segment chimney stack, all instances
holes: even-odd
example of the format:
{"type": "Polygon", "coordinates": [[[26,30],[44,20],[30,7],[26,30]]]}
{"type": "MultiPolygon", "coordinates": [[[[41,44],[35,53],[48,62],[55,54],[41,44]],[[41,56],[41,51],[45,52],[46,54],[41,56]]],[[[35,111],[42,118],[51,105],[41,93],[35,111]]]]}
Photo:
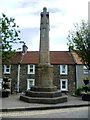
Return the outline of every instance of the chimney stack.
{"type": "Polygon", "coordinates": [[[28,48],[25,43],[24,43],[22,47],[23,52],[24,54],[28,52],[27,51],[28,48]]]}

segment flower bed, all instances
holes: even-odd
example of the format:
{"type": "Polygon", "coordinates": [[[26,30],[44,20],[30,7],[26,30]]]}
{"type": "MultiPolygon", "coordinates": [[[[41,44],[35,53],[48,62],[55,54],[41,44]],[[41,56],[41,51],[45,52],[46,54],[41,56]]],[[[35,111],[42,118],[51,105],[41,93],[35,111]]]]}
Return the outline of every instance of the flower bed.
{"type": "Polygon", "coordinates": [[[10,92],[10,82],[8,77],[6,76],[3,77],[2,86],[2,90],[0,92],[0,97],[8,97],[10,92]]]}

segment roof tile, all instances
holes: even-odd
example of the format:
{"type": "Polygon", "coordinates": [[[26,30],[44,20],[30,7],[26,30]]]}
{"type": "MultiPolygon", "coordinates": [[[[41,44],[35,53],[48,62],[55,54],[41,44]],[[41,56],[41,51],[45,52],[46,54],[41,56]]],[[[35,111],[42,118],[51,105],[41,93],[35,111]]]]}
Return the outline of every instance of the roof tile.
{"type": "MultiPolygon", "coordinates": [[[[19,64],[17,63],[24,64],[38,64],[39,62],[39,51],[29,51],[24,55],[23,56],[22,52],[17,52],[15,56],[12,61],[12,64],[19,64]]],[[[74,64],[74,61],[72,57],[70,52],[68,51],[50,51],[50,58],[51,64],[74,64]]]]}
{"type": "Polygon", "coordinates": [[[80,57],[74,52],[72,52],[72,54],[76,63],[78,64],[82,64],[80,57]]]}

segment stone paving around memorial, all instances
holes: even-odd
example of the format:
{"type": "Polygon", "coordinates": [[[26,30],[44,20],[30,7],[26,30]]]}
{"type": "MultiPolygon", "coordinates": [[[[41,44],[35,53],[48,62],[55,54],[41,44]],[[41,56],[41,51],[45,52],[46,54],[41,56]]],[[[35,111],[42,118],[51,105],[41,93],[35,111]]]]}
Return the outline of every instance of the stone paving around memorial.
{"type": "Polygon", "coordinates": [[[11,95],[7,98],[3,98],[1,99],[0,97],[0,103],[1,103],[0,107],[2,107],[0,109],[13,109],[13,110],[17,109],[18,111],[18,109],[25,110],[25,108],[28,109],[26,108],[33,110],[33,108],[35,109],[39,109],[37,110],[41,109],[60,108],[71,107],[86,106],[90,106],[90,102],[84,101],[80,98],[82,97],[76,97],[68,95],[68,101],[64,103],[54,104],[43,104],[29,103],[22,101],[19,100],[21,94],[16,94],[18,95],[14,94],[12,95],[11,95]]]}

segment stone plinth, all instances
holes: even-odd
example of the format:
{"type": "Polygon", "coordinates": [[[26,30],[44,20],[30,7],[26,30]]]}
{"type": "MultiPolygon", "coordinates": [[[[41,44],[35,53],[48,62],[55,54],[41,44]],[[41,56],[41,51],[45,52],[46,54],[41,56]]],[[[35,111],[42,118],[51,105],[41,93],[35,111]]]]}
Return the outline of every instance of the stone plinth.
{"type": "Polygon", "coordinates": [[[37,72],[38,76],[38,80],[36,81],[38,81],[36,86],[38,86],[40,88],[48,88],[53,89],[50,91],[53,91],[56,87],[53,86],[53,66],[47,63],[48,64],[44,63],[46,64],[40,64],[39,63],[37,72]]]}
{"type": "Polygon", "coordinates": [[[36,91],[41,92],[39,91],[44,92],[50,92],[57,91],[57,87],[56,86],[48,87],[41,87],[35,86],[30,88],[32,89],[29,91],[36,91]]]}

